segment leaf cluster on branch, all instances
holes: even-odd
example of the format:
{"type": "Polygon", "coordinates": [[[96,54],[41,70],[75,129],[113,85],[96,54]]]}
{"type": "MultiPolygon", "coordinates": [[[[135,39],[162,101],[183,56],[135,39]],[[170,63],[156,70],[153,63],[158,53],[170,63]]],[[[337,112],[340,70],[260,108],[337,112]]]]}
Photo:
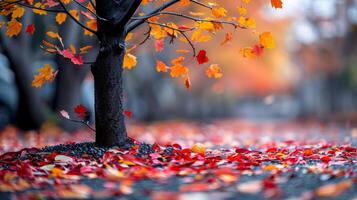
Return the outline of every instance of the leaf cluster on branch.
{"type": "MultiPolygon", "coordinates": [[[[168,64],[161,60],[157,61],[156,71],[162,73],[168,73],[173,78],[182,78],[187,89],[191,87],[189,63],[193,60],[187,55],[191,52],[198,65],[204,65],[207,78],[219,78],[223,77],[222,68],[216,63],[211,63],[209,57],[210,53],[203,49],[199,51],[197,46],[203,43],[210,42],[217,34],[231,26],[233,30],[227,31],[221,43],[222,46],[231,43],[239,29],[251,29],[260,41],[250,47],[245,47],[240,50],[240,54],[244,57],[251,58],[262,55],[264,49],[275,48],[275,42],[270,32],[257,32],[256,21],[249,16],[249,12],[247,7],[251,0],[239,0],[234,13],[219,4],[223,2],[216,3],[196,0],[143,0],[140,8],[125,26],[126,42],[127,49],[122,67],[127,70],[135,68],[139,62],[133,52],[136,48],[150,40],[154,40],[155,51],[160,54],[166,47],[166,43],[174,44],[174,40],[186,45],[189,49],[176,45],[178,49],[176,51],[179,55],[168,64]],[[148,30],[140,43],[136,38],[142,38],[141,34],[135,34],[135,29],[142,25],[146,25],[148,30]],[[193,6],[202,7],[206,12],[193,12],[193,6]],[[143,12],[143,7],[156,6],[151,11],[143,12]],[[179,24],[173,19],[182,19],[179,24]]],[[[38,15],[51,17],[60,27],[68,20],[72,20],[83,28],[83,35],[89,37],[97,35],[97,21],[111,21],[100,16],[96,12],[96,0],[1,0],[0,5],[0,13],[6,20],[0,20],[0,28],[6,29],[5,32],[8,37],[17,37],[24,29],[26,34],[33,35],[36,31],[36,22],[31,23],[25,28],[20,20],[26,12],[32,12],[38,15]]],[[[47,38],[43,39],[42,49],[47,53],[61,55],[77,65],[93,64],[93,61],[84,61],[82,55],[93,49],[90,45],[79,47],[66,43],[57,32],[51,30],[46,33],[47,38]]],[[[49,77],[44,72],[52,71],[47,64],[35,77],[33,87],[40,87],[47,81],[52,81],[56,73],[52,74],[51,78],[39,79],[39,77],[49,77]]],[[[281,0],[271,0],[272,7],[281,9],[283,4],[281,0]]]]}

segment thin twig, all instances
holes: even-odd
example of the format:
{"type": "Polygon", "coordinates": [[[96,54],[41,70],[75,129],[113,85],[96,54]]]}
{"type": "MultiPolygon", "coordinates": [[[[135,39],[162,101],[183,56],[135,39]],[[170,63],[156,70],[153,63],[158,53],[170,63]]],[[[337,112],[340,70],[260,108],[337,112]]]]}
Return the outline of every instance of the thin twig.
{"type": "Polygon", "coordinates": [[[22,1],[9,2],[5,0],[4,2],[8,3],[8,5],[10,4],[14,4],[29,8],[33,9],[38,10],[49,12],[58,13],[65,13],[65,11],[64,10],[50,9],[43,8],[37,7],[30,5],[22,3],[20,2],[22,1]]]}
{"type": "Polygon", "coordinates": [[[75,3],[84,9],[88,10],[89,12],[95,16],[100,20],[105,21],[110,21],[97,15],[96,13],[89,9],[85,6],[76,0],[73,0],[75,3]]]}
{"type": "Polygon", "coordinates": [[[63,1],[58,1],[63,9],[64,9],[65,13],[70,16],[70,18],[80,26],[90,32],[96,35],[97,33],[97,32],[89,28],[83,24],[78,20],[70,13],[62,2],[63,1]]]}

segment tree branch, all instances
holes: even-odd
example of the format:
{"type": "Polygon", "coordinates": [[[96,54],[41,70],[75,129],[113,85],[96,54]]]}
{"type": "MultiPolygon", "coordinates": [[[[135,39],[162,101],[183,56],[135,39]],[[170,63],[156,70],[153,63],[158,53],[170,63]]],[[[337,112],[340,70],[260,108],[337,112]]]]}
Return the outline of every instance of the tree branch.
{"type": "Polygon", "coordinates": [[[197,18],[189,16],[184,14],[173,12],[159,12],[154,14],[149,17],[145,16],[141,17],[134,17],[133,19],[137,20],[146,19],[147,19],[154,16],[161,15],[171,15],[180,17],[184,18],[197,22],[208,22],[217,23],[226,24],[234,26],[234,28],[240,28],[244,29],[247,28],[239,25],[239,24],[232,22],[228,21],[212,20],[197,18]]]}
{"type": "MultiPolygon", "coordinates": [[[[167,8],[171,6],[180,1],[181,0],[172,0],[165,3],[161,6],[155,9],[151,12],[146,15],[146,16],[150,16],[154,14],[158,13],[167,8]]],[[[142,24],[145,23],[146,19],[141,19],[130,23],[126,26],[126,33],[130,32],[142,24]]]]}
{"type": "Polygon", "coordinates": [[[33,9],[38,10],[49,12],[58,13],[65,13],[65,11],[63,10],[53,9],[49,9],[37,7],[30,5],[22,3],[20,2],[22,1],[17,1],[11,2],[4,0],[5,3],[9,3],[7,5],[15,4],[20,6],[33,9]]]}
{"type": "Polygon", "coordinates": [[[63,3],[61,2],[63,1],[58,1],[66,14],[70,16],[70,18],[80,26],[90,32],[96,35],[97,33],[96,31],[89,28],[83,24],[72,15],[71,14],[67,9],[63,3]]]}

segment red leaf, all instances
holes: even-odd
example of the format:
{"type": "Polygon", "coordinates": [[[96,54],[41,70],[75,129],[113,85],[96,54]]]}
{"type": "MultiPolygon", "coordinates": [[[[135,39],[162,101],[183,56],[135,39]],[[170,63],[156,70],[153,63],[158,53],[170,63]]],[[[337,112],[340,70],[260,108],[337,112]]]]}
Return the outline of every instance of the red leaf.
{"type": "Polygon", "coordinates": [[[87,108],[84,106],[80,104],[81,105],[76,106],[74,110],[74,111],[77,115],[79,118],[84,119],[88,114],[87,108]]]}
{"type": "Polygon", "coordinates": [[[131,119],[133,115],[133,113],[132,112],[128,110],[124,110],[124,114],[127,118],[131,119]]]}
{"type": "Polygon", "coordinates": [[[163,50],[164,48],[165,43],[164,39],[160,39],[162,40],[156,40],[155,42],[155,46],[156,52],[159,52],[163,50]]]}
{"type": "Polygon", "coordinates": [[[35,27],[34,24],[29,24],[31,25],[28,25],[26,29],[26,33],[30,34],[28,35],[33,35],[35,31],[35,27]]]}
{"type": "Polygon", "coordinates": [[[199,64],[203,64],[209,61],[209,59],[206,54],[206,51],[204,50],[200,50],[197,56],[197,60],[199,64]]]}
{"type": "Polygon", "coordinates": [[[258,56],[262,55],[263,51],[264,51],[263,47],[259,44],[255,45],[253,48],[253,52],[258,56]]]}

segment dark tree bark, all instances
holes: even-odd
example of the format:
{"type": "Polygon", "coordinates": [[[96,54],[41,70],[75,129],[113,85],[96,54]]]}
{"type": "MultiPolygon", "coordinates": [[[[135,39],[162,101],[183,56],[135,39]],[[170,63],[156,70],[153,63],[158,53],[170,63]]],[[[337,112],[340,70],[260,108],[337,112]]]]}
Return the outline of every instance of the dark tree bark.
{"type": "Polygon", "coordinates": [[[95,89],[95,104],[96,126],[96,146],[112,146],[116,145],[121,146],[125,146],[129,141],[127,135],[123,111],[123,81],[122,77],[123,69],[122,67],[125,53],[125,38],[126,32],[125,27],[128,22],[141,2],[141,0],[107,0],[103,1],[97,1],[96,9],[98,16],[107,20],[102,20],[98,19],[98,30],[97,34],[100,42],[100,50],[94,65],[92,67],[92,72],[94,77],[95,89]]]}

